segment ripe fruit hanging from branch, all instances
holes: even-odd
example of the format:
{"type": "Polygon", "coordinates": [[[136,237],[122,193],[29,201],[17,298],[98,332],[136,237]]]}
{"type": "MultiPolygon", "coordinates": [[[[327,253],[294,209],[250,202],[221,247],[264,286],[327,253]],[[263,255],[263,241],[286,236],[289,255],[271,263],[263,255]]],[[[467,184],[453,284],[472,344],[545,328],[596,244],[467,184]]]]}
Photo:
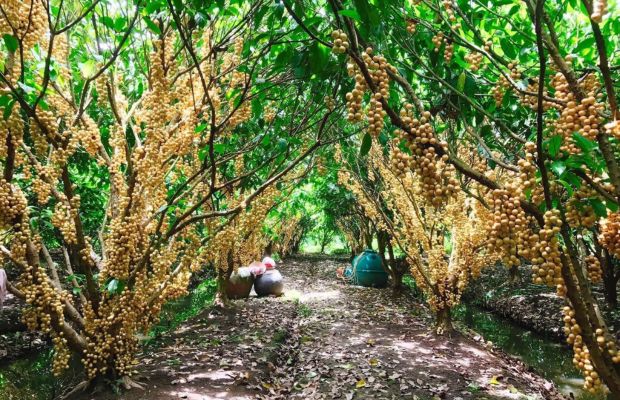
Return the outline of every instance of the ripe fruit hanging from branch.
{"type": "Polygon", "coordinates": [[[333,38],[333,43],[332,52],[338,54],[342,54],[346,53],[349,47],[349,43],[347,34],[341,30],[336,30],[331,33],[332,40],[333,38]]]}

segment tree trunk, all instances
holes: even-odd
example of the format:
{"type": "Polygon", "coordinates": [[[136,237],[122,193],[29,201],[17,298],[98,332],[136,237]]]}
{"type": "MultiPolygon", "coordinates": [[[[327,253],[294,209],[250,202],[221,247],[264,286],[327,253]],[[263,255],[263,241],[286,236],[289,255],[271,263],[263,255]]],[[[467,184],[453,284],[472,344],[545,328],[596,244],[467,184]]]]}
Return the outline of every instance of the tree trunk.
{"type": "Polygon", "coordinates": [[[616,276],[614,267],[612,259],[608,252],[609,251],[604,250],[603,257],[600,258],[601,263],[601,267],[603,271],[603,282],[604,294],[605,300],[608,306],[613,309],[617,308],[617,286],[618,276],[616,276]]]}
{"type": "Polygon", "coordinates": [[[227,257],[227,265],[225,270],[217,269],[217,292],[215,297],[214,304],[216,307],[225,308],[229,305],[229,300],[226,292],[226,288],[231,275],[234,269],[234,257],[232,251],[229,251],[227,257]]]}
{"type": "Polygon", "coordinates": [[[265,248],[264,251],[264,255],[267,256],[271,257],[273,253],[274,243],[273,241],[269,241],[269,242],[265,248]]]}
{"type": "Polygon", "coordinates": [[[384,232],[378,231],[377,233],[378,247],[378,252],[381,258],[383,267],[388,273],[390,269],[385,257],[386,247],[387,236],[384,232]]]}
{"type": "Polygon", "coordinates": [[[445,307],[437,311],[436,316],[436,333],[441,335],[445,334],[449,335],[453,332],[453,328],[451,314],[451,310],[449,307],[445,307]]]}
{"type": "Polygon", "coordinates": [[[392,279],[393,279],[392,286],[394,293],[400,294],[404,290],[403,279],[404,275],[406,271],[406,264],[403,262],[402,264],[398,262],[395,257],[392,243],[388,237],[387,244],[387,249],[389,257],[389,263],[392,279]]]}
{"type": "Polygon", "coordinates": [[[372,232],[367,232],[365,235],[365,242],[366,248],[371,249],[372,249],[373,240],[373,236],[372,232]]]}

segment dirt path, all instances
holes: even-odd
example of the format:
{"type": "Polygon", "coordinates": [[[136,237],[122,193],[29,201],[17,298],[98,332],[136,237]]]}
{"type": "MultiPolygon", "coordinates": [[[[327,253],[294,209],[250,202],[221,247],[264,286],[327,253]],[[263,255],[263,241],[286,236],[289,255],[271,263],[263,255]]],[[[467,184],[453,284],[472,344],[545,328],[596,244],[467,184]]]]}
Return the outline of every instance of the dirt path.
{"type": "Polygon", "coordinates": [[[199,400],[222,399],[441,399],[563,399],[549,382],[528,372],[522,364],[486,348],[481,344],[460,335],[450,338],[437,337],[431,332],[424,307],[408,296],[393,297],[391,291],[345,286],[335,278],[335,270],[340,264],[332,260],[289,260],[279,267],[286,279],[287,292],[284,297],[238,301],[225,313],[205,312],[180,329],[165,336],[162,345],[152,353],[148,352],[142,357],[139,369],[140,379],[148,388],[144,391],[133,390],[119,397],[108,395],[82,397],[102,399],[153,400],[182,398],[199,400]]]}

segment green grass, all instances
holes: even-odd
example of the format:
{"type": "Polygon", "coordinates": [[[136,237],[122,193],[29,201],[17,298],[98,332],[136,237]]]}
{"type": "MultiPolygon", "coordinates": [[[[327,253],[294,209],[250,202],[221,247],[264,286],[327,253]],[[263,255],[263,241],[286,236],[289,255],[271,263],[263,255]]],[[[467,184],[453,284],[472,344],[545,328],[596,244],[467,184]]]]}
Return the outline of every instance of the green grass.
{"type": "Polygon", "coordinates": [[[149,338],[155,338],[163,333],[174,329],[184,322],[194,317],[207,307],[213,303],[217,289],[217,284],[215,279],[207,279],[194,289],[188,295],[168,303],[164,306],[161,314],[159,323],[153,326],[149,334],[149,338]]]}
{"type": "Polygon", "coordinates": [[[299,315],[304,318],[305,318],[309,317],[312,313],[312,309],[305,304],[303,303],[299,303],[298,310],[299,315]]]}

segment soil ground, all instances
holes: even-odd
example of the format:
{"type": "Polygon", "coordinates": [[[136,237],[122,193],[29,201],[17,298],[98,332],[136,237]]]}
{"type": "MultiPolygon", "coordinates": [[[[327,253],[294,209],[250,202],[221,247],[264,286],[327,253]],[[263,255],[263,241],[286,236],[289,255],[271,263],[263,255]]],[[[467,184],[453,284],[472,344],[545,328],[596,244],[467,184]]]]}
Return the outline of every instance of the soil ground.
{"type": "Polygon", "coordinates": [[[253,298],[235,301],[226,311],[207,310],[178,329],[163,336],[158,346],[144,352],[140,359],[137,380],[145,385],[145,390],[132,390],[123,394],[79,395],[80,399],[168,400],[173,399],[209,400],[214,399],[431,399],[564,399],[551,383],[532,373],[522,363],[459,333],[447,337],[434,335],[427,311],[416,299],[406,295],[394,296],[391,290],[354,287],[338,281],[335,271],[344,263],[327,259],[296,259],[285,261],[278,267],[286,278],[286,294],[279,298],[253,298]]]}

